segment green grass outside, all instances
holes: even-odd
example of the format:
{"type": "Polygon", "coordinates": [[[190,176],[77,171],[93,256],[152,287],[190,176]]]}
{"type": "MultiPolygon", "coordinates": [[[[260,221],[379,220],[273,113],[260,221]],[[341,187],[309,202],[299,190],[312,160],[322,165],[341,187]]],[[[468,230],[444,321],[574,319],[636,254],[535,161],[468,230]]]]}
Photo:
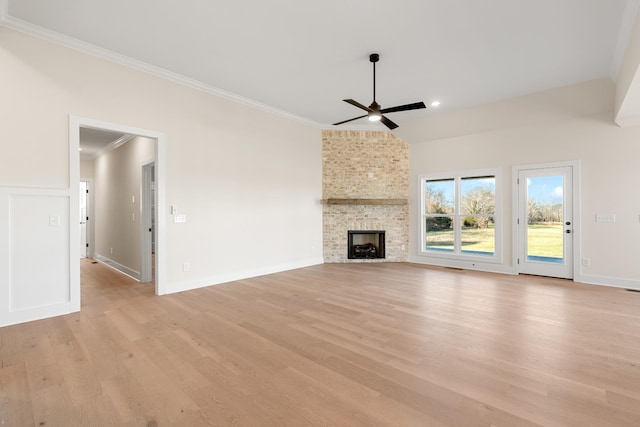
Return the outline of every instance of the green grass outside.
{"type": "Polygon", "coordinates": [[[563,257],[563,227],[561,223],[542,223],[538,224],[530,224],[527,231],[528,237],[528,256],[535,256],[561,258],[563,257]]]}
{"type": "MultiPolygon", "coordinates": [[[[550,224],[533,224],[528,226],[528,230],[529,256],[557,257],[562,259],[563,229],[562,224],[558,223],[550,224]]],[[[482,252],[490,254],[494,252],[494,229],[492,226],[487,228],[462,228],[462,250],[467,251],[482,252]]],[[[453,238],[453,230],[446,230],[442,231],[437,231],[427,232],[427,249],[450,251],[454,251],[453,238]]]]}

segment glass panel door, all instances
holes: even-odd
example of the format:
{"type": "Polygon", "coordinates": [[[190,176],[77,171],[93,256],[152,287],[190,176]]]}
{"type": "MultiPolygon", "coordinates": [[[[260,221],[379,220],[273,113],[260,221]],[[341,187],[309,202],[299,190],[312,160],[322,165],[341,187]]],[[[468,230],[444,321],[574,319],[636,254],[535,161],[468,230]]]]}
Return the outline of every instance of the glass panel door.
{"type": "Polygon", "coordinates": [[[520,273],[567,278],[573,278],[573,239],[571,191],[572,187],[572,167],[554,167],[552,168],[519,170],[519,209],[518,226],[519,246],[518,269],[520,273]]]}

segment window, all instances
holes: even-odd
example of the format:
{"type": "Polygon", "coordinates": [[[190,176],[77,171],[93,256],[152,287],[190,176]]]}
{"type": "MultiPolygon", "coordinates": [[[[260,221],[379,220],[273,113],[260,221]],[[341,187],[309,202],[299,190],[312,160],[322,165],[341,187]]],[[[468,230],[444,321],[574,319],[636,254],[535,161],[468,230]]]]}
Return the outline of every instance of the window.
{"type": "Polygon", "coordinates": [[[499,225],[496,214],[497,198],[496,194],[497,174],[494,170],[471,173],[453,174],[446,176],[423,177],[421,181],[422,203],[422,252],[427,255],[466,257],[481,257],[487,260],[497,259],[497,248],[499,225]]]}

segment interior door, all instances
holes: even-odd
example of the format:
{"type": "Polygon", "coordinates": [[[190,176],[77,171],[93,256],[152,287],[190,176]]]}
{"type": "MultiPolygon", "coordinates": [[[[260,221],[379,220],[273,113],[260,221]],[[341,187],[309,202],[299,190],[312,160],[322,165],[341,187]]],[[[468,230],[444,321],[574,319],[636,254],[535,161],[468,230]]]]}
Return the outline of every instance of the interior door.
{"type": "Polygon", "coordinates": [[[573,241],[572,182],[573,168],[569,166],[529,169],[521,169],[518,174],[518,269],[519,273],[565,278],[573,278],[573,241]]]}
{"type": "Polygon", "coordinates": [[[80,209],[79,213],[80,223],[80,258],[86,258],[87,256],[88,241],[87,234],[87,219],[88,221],[87,206],[88,183],[81,180],[79,190],[79,201],[80,209]]]}

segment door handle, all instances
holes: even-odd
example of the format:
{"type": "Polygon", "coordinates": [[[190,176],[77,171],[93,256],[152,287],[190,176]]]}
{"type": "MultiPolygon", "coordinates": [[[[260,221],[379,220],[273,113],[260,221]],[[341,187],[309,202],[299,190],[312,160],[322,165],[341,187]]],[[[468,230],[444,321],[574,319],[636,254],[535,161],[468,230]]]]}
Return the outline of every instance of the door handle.
{"type": "Polygon", "coordinates": [[[571,230],[566,230],[566,233],[569,234],[571,233],[571,230]]]}

